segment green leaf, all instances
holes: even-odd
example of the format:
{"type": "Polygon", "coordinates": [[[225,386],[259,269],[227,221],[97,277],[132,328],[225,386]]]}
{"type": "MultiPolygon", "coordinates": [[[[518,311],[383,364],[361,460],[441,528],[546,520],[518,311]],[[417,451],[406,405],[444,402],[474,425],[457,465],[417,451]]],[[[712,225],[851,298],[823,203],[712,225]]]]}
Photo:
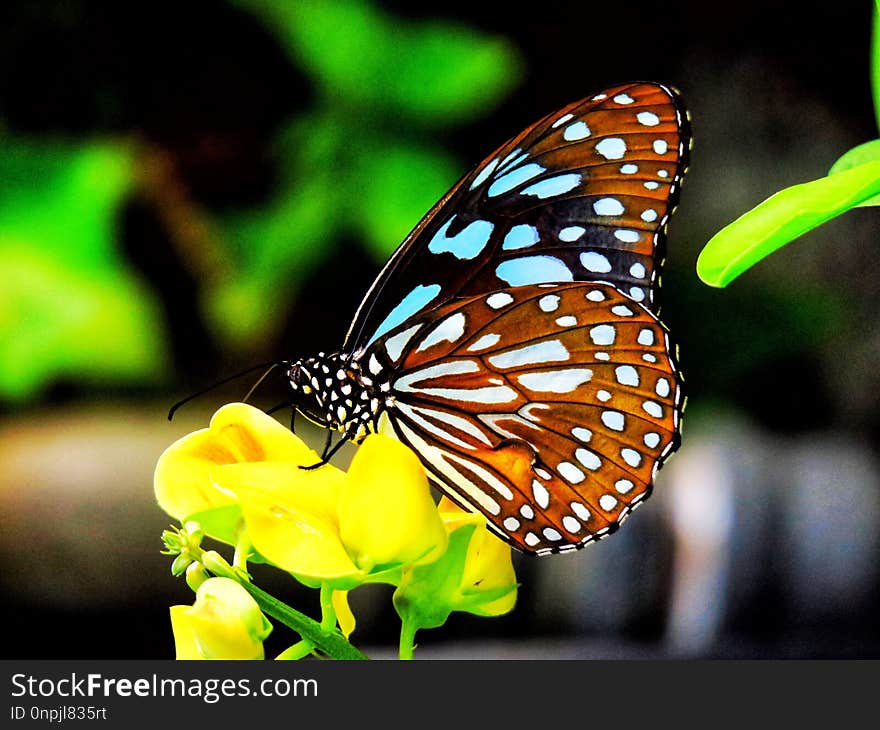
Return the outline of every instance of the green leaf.
{"type": "Polygon", "coordinates": [[[775,194],[718,232],[704,247],[697,262],[697,273],[704,282],[712,286],[724,287],[746,270],[779,248],[801,235],[880,193],[880,161],[874,161],[821,179],[787,188],[775,194]]]}
{"type": "Polygon", "coordinates": [[[875,0],[875,5],[872,22],[872,36],[870,54],[871,54],[870,63],[871,85],[874,104],[875,116],[879,130],[880,128],[880,0],[875,0]]]}
{"type": "MultiPolygon", "coordinates": [[[[836,161],[829,171],[829,175],[833,175],[848,170],[852,169],[866,163],[880,160],[880,140],[873,140],[856,147],[848,151],[836,161]]],[[[873,196],[864,201],[859,203],[859,207],[867,207],[880,205],[880,196],[873,196]]]]}

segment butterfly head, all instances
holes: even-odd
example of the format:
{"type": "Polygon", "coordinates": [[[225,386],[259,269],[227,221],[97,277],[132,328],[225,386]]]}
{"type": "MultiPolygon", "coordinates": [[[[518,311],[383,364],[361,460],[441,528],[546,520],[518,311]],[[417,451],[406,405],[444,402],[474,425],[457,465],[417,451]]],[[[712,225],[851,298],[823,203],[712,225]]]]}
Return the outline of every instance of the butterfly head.
{"type": "Polygon", "coordinates": [[[337,353],[327,355],[320,352],[316,357],[304,358],[291,363],[286,373],[293,395],[293,406],[308,419],[320,426],[341,431],[349,438],[358,439],[367,434],[378,415],[379,402],[360,379],[357,370],[350,367],[346,359],[337,353]]]}

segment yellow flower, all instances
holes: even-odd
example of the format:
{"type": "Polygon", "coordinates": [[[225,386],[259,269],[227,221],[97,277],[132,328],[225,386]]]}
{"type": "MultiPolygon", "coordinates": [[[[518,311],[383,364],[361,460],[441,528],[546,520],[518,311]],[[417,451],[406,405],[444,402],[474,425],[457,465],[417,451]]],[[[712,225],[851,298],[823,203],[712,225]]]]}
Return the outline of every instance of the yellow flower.
{"type": "Polygon", "coordinates": [[[446,550],[447,534],[432,497],[424,467],[412,451],[392,437],[374,434],[366,438],[353,459],[343,484],[339,506],[340,535],[349,553],[363,571],[380,570],[434,560],[446,550]]]}
{"type": "Polygon", "coordinates": [[[460,588],[463,599],[462,609],[481,616],[495,616],[507,613],[513,609],[516,599],[516,577],[513,566],[511,548],[487,529],[485,519],[462,510],[450,500],[443,496],[438,508],[447,528],[452,531],[475,521],[477,525],[469,542],[460,581],[460,588]],[[503,594],[495,600],[468,600],[481,595],[485,599],[492,594],[499,591],[503,594]]]}
{"type": "Polygon", "coordinates": [[[415,633],[418,629],[442,626],[452,611],[463,611],[482,616],[496,616],[512,611],[516,601],[517,585],[509,546],[488,531],[483,515],[463,511],[444,497],[438,507],[449,534],[448,550],[441,558],[428,565],[415,565],[404,571],[401,581],[393,596],[394,605],[403,622],[401,637],[401,658],[411,657],[415,633]]]}
{"type": "Polygon", "coordinates": [[[369,435],[357,452],[347,474],[329,464],[310,471],[299,468],[321,460],[299,438],[264,412],[239,402],[222,407],[214,416],[209,428],[184,437],[165,450],[156,468],[155,489],[160,506],[173,516],[185,521],[199,512],[206,521],[205,533],[234,544],[241,519],[248,539],[261,558],[289,572],[308,585],[347,590],[370,580],[395,581],[401,567],[438,557],[446,547],[447,535],[432,498],[423,466],[409,449],[387,436],[369,435]]]}
{"type": "Polygon", "coordinates": [[[170,611],[177,659],[264,659],[263,642],[272,630],[272,626],[261,612],[256,602],[241,585],[232,579],[215,577],[207,580],[199,586],[194,604],[190,606],[180,605],[171,607],[170,611]]]}

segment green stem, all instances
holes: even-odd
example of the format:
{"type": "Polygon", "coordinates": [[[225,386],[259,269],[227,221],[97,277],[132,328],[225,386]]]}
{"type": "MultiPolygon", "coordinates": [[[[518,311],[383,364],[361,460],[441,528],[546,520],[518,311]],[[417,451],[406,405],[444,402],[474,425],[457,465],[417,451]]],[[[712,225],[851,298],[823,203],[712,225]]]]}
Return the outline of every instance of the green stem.
{"type": "MultiPolygon", "coordinates": [[[[352,645],[348,641],[335,627],[335,612],[333,612],[333,623],[327,628],[272,596],[250,582],[245,571],[231,566],[215,551],[205,551],[200,548],[191,548],[191,556],[199,561],[213,574],[233,579],[243,586],[254,599],[264,613],[289,627],[312,645],[334,659],[352,660],[369,658],[352,645]]],[[[328,587],[327,595],[332,597],[332,592],[328,587]]],[[[322,587],[322,606],[324,599],[324,591],[322,587]]]]}
{"type": "Polygon", "coordinates": [[[332,602],[333,590],[327,583],[322,583],[320,590],[320,602],[322,619],[321,622],[321,629],[327,632],[332,631],[336,628],[337,620],[335,609],[332,602]]]}
{"type": "Polygon", "coordinates": [[[399,658],[402,660],[413,660],[415,642],[415,635],[418,628],[415,623],[405,618],[402,619],[399,646],[399,658]]]}
{"type": "Polygon", "coordinates": [[[233,558],[233,566],[247,571],[247,560],[251,553],[251,543],[246,531],[242,530],[237,541],[233,558]]]}
{"type": "Polygon", "coordinates": [[[326,630],[317,622],[283,603],[261,589],[246,581],[240,581],[242,585],[256,601],[263,612],[281,622],[299,634],[305,640],[312,643],[314,647],[322,651],[332,658],[346,660],[361,660],[369,658],[348,642],[341,633],[335,630],[326,630]]]}

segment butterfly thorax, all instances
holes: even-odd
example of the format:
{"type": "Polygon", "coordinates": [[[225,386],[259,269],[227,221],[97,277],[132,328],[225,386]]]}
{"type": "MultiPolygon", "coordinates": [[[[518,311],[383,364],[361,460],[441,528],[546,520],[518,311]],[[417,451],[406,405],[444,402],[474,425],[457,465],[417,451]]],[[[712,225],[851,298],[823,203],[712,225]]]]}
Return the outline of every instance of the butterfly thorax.
{"type": "Polygon", "coordinates": [[[294,406],[309,419],[322,426],[340,431],[349,439],[358,440],[375,429],[382,407],[383,385],[362,374],[358,362],[341,353],[320,353],[314,357],[300,359],[291,364],[286,373],[293,393],[294,406]]]}

